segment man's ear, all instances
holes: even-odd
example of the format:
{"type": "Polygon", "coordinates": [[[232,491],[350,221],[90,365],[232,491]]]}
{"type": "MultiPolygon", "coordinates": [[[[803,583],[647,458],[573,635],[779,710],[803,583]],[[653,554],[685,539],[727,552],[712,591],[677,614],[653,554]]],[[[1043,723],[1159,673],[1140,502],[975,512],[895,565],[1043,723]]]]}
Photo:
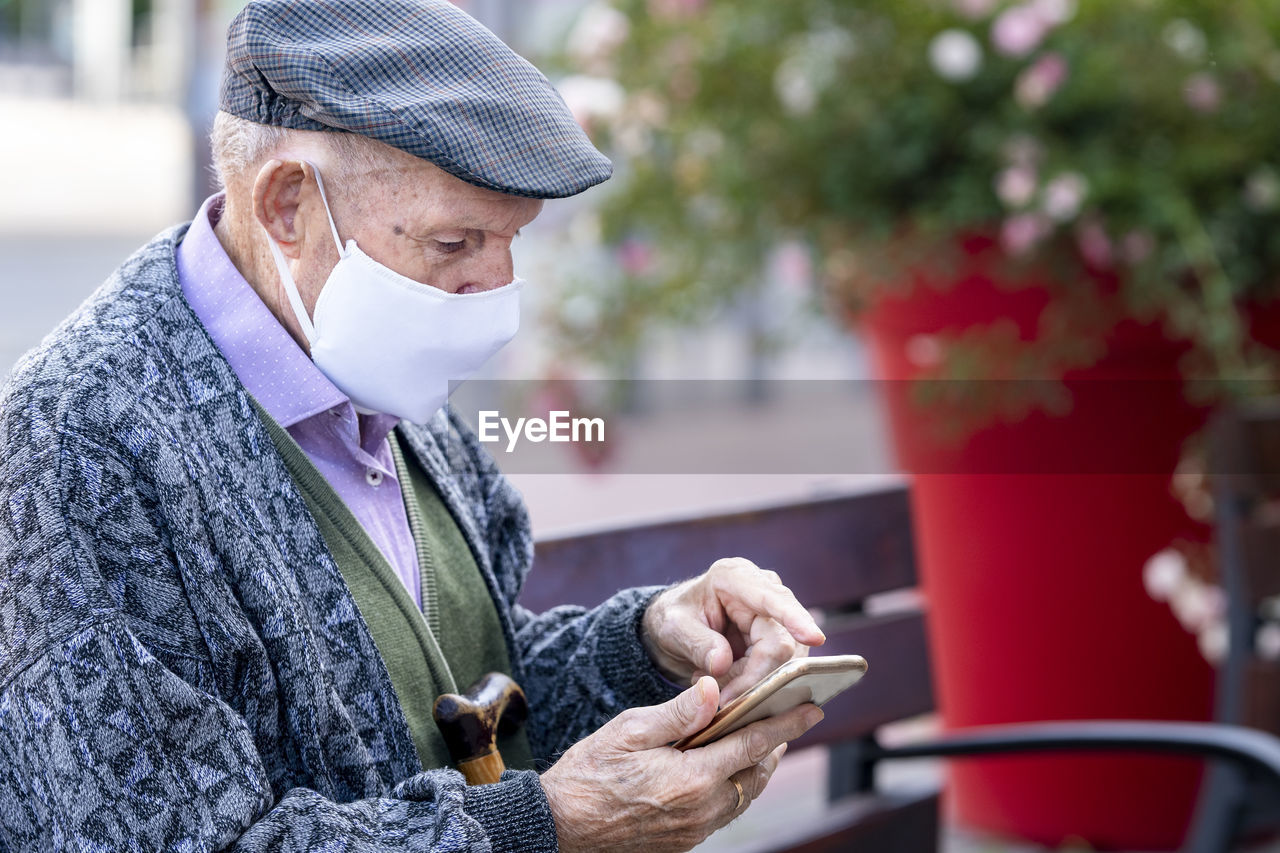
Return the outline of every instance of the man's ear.
{"type": "Polygon", "coordinates": [[[306,171],[303,163],[296,161],[283,161],[273,159],[262,166],[255,180],[253,191],[254,216],[279,245],[284,255],[290,259],[298,259],[301,254],[297,216],[306,171]]]}

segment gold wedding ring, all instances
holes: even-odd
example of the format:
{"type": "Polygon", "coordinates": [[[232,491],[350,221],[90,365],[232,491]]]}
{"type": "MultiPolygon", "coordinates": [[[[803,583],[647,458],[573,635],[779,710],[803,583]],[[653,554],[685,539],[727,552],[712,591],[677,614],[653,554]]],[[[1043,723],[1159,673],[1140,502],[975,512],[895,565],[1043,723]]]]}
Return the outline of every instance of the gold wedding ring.
{"type": "Polygon", "coordinates": [[[740,811],[746,802],[746,799],[744,789],[741,783],[735,778],[731,777],[729,780],[734,786],[737,792],[737,803],[734,809],[735,812],[740,811]]]}

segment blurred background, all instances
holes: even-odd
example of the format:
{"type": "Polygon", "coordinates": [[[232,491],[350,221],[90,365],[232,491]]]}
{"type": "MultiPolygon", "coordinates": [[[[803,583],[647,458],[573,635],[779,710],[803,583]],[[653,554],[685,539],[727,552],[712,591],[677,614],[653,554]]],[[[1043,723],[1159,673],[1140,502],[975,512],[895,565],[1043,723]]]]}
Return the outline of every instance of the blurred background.
{"type": "MultiPolygon", "coordinates": [[[[12,165],[0,180],[0,374],[63,318],[129,254],[159,230],[188,219],[213,188],[208,167],[207,132],[215,112],[227,24],[243,4],[234,0],[0,0],[0,161],[12,165]]],[[[619,372],[593,365],[587,375],[660,378],[855,378],[866,374],[865,358],[858,345],[811,308],[805,282],[790,274],[770,307],[749,305],[707,326],[696,336],[658,330],[663,338],[619,372]],[[766,351],[760,341],[763,324],[791,323],[787,346],[766,351]]],[[[743,501],[842,487],[848,477],[667,478],[647,486],[635,470],[613,477],[528,476],[521,481],[540,531],[702,507],[706,502],[743,501]]],[[[532,282],[522,333],[485,374],[503,380],[577,377],[581,358],[554,343],[565,290],[582,282],[581,243],[601,244],[591,233],[599,192],[551,205],[518,247],[521,275],[532,282]]],[[[535,61],[557,55],[577,26],[580,39],[593,36],[581,28],[582,0],[473,0],[458,4],[535,61]]],[[[879,425],[869,411],[864,426],[869,453],[879,446],[879,425]]],[[[736,402],[716,418],[735,419],[736,402]]]]}
{"type": "MultiPolygon", "coordinates": [[[[648,423],[625,441],[660,448],[690,428],[759,450],[803,439],[814,420],[837,425],[853,459],[826,473],[658,475],[566,449],[562,474],[514,474],[540,536],[610,524],[893,487],[911,478],[924,567],[932,576],[931,625],[941,704],[958,722],[980,721],[958,679],[988,671],[997,687],[1031,695],[1039,664],[1060,655],[1116,660],[1104,694],[1135,694],[1130,705],[1001,707],[1000,721],[1058,715],[1206,719],[1212,714],[1213,667],[1227,656],[1222,581],[1211,550],[1213,514],[1201,428],[1219,406],[1275,391],[1280,334],[1276,271],[1280,247],[1280,8],[1265,0],[512,0],[456,0],[551,77],[585,128],[616,163],[616,179],[573,200],[553,202],[517,244],[517,268],[528,281],[525,328],[483,374],[497,380],[626,380],[622,409],[648,423]],[[1064,459],[1082,451],[1142,463],[1081,483],[1061,481],[1016,498],[991,478],[994,458],[1014,445],[1064,459]],[[1151,420],[1139,447],[1098,444],[1130,398],[1092,410],[1081,402],[1079,381],[1164,382],[1138,406],[1151,420]],[[1030,582],[1029,598],[1059,621],[1010,623],[1007,634],[940,639],[947,625],[991,624],[1024,606],[1007,597],[1030,582]],[[809,380],[864,382],[890,379],[877,393],[835,393],[820,407],[798,390],[809,380]],[[690,379],[727,380],[722,395],[646,395],[635,388],[690,379]],[[1008,666],[965,651],[1015,647],[1026,655],[1008,666]],[[920,424],[962,426],[960,445],[923,432],[920,424]],[[930,402],[904,390],[916,379],[935,380],[930,402]]],[[[189,219],[212,188],[206,136],[215,111],[226,25],[244,3],[233,0],[0,0],[0,376],[156,231],[189,219]]],[[[706,848],[733,850],[769,821],[804,820],[822,801],[826,755],[817,749],[787,761],[763,802],[706,848]]],[[[973,799],[955,807],[943,850],[1093,849],[1049,819],[1040,847],[987,834],[1018,835],[1015,825],[973,799]]],[[[1195,775],[1154,809],[1174,810],[1173,829],[1112,837],[1162,840],[1185,824],[1195,775]]],[[[1280,660],[1280,606],[1258,628],[1266,665],[1280,660]]],[[[941,768],[926,763],[888,772],[904,786],[936,784],[941,768]]],[[[932,714],[885,734],[890,741],[936,730],[932,714]]]]}

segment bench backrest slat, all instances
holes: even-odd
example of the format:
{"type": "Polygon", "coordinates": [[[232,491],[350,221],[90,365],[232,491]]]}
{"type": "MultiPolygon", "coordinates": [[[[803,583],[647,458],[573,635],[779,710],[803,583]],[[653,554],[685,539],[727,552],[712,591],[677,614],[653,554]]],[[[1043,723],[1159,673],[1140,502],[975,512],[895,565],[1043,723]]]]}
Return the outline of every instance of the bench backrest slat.
{"type": "Polygon", "coordinates": [[[520,601],[535,611],[566,603],[593,605],[624,587],[674,582],[700,573],[720,557],[743,556],[778,572],[806,606],[837,610],[877,593],[915,586],[916,578],[907,489],[899,486],[866,493],[693,519],[663,522],[538,541],[533,573],[520,601]]]}

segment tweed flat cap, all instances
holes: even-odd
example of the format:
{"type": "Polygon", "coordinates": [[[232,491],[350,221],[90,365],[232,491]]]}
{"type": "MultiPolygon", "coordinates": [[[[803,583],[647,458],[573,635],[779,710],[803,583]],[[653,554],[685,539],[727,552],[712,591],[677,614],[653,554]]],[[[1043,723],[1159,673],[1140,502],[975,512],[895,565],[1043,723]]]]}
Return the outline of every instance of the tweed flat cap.
{"type": "Polygon", "coordinates": [[[446,0],[251,0],[229,28],[227,63],[220,95],[221,110],[256,123],[305,130],[354,132],[384,142],[428,161],[471,184],[509,194],[535,198],[557,198],[577,194],[611,176],[611,162],[593,147],[548,79],[480,24],[446,0]]]}

